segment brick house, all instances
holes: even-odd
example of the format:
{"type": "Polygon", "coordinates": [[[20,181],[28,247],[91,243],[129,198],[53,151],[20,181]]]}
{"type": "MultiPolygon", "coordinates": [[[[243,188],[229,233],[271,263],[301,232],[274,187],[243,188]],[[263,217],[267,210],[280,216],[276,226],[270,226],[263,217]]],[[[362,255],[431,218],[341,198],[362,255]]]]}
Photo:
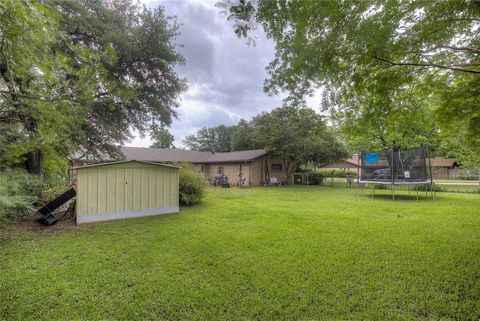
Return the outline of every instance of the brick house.
{"type": "Polygon", "coordinates": [[[135,160],[164,163],[185,162],[193,164],[195,170],[204,175],[206,179],[212,180],[215,175],[222,173],[228,176],[229,182],[232,186],[239,185],[240,181],[246,186],[257,186],[269,183],[272,176],[284,183],[291,181],[286,176],[287,174],[282,159],[269,157],[264,149],[229,152],[222,152],[216,153],[177,149],[163,149],[151,148],[129,147],[122,146],[120,148],[126,160],[135,160]]]}

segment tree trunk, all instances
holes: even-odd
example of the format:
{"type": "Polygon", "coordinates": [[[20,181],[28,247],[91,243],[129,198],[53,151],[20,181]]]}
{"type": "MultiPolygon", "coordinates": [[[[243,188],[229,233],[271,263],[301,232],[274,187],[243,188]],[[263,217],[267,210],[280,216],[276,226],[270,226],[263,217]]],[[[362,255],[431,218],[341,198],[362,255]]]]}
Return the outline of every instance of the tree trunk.
{"type": "Polygon", "coordinates": [[[36,174],[38,175],[42,173],[43,165],[43,154],[40,150],[36,150],[28,152],[27,157],[27,161],[26,159],[25,164],[27,171],[31,174],[36,174]]]}
{"type": "Polygon", "coordinates": [[[282,159],[285,169],[285,182],[284,182],[286,185],[291,184],[293,180],[293,176],[297,167],[297,162],[292,160],[290,160],[282,159]]]}
{"type": "Polygon", "coordinates": [[[265,159],[265,175],[266,183],[269,184],[270,184],[270,177],[271,179],[270,172],[270,166],[271,164],[270,157],[269,157],[265,159]]]}

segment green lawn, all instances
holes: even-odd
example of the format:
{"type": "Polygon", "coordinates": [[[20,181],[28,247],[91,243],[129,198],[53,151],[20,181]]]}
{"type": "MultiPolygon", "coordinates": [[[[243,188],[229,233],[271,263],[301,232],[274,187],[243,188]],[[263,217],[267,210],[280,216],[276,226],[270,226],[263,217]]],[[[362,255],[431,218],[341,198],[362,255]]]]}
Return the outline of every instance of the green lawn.
{"type": "Polygon", "coordinates": [[[402,200],[391,201],[389,191],[377,191],[374,201],[367,195],[356,197],[353,189],[310,186],[210,190],[203,204],[182,210],[181,214],[86,225],[74,231],[53,233],[14,232],[2,229],[0,256],[0,320],[67,320],[71,319],[152,320],[390,320],[476,320],[480,318],[480,195],[439,193],[437,201],[398,197],[402,200]]]}
{"type": "MultiPolygon", "coordinates": [[[[436,184],[437,189],[441,192],[464,193],[475,193],[480,194],[480,185],[477,180],[476,185],[467,185],[445,184],[436,184]]],[[[333,185],[329,177],[323,181],[323,186],[343,187],[347,187],[347,184],[344,178],[335,178],[333,185]]],[[[396,190],[408,190],[408,185],[396,185],[396,190]]],[[[371,190],[371,186],[366,185],[365,190],[371,190]]],[[[389,190],[392,187],[388,185],[382,185],[389,190]]],[[[460,181],[451,181],[448,183],[457,183],[460,181]]],[[[411,188],[413,191],[414,185],[410,185],[411,188]]],[[[440,181],[443,183],[447,183],[449,181],[440,181]]],[[[472,182],[470,181],[462,181],[463,183],[468,182],[472,182]]],[[[355,185],[352,185],[352,188],[355,188],[355,185]]],[[[437,180],[433,182],[438,182],[437,180]]]]}

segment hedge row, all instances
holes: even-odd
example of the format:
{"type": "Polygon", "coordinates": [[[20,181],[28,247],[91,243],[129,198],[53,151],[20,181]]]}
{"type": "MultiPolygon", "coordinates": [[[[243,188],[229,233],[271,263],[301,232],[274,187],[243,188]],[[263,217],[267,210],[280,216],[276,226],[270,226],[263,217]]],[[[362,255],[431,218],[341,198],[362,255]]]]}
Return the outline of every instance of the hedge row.
{"type": "Polygon", "coordinates": [[[325,177],[339,177],[343,178],[350,177],[357,177],[357,172],[352,170],[322,170],[318,173],[320,173],[325,177]]]}

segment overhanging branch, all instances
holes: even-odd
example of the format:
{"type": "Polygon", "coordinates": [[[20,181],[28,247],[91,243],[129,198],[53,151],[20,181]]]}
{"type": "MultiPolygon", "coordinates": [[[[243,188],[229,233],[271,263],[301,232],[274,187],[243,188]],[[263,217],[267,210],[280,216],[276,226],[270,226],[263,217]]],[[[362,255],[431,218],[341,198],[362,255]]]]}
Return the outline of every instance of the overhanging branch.
{"type": "Polygon", "coordinates": [[[402,62],[396,62],[386,59],[387,58],[378,57],[376,53],[375,52],[374,57],[374,58],[383,62],[388,63],[389,67],[398,66],[411,66],[415,67],[432,68],[436,68],[455,71],[468,73],[479,74],[480,74],[480,71],[478,70],[467,69],[453,66],[450,66],[433,63],[424,63],[402,62]]]}

